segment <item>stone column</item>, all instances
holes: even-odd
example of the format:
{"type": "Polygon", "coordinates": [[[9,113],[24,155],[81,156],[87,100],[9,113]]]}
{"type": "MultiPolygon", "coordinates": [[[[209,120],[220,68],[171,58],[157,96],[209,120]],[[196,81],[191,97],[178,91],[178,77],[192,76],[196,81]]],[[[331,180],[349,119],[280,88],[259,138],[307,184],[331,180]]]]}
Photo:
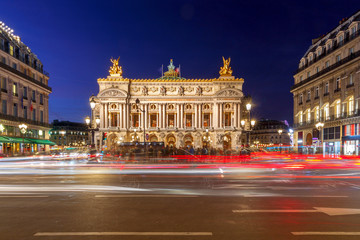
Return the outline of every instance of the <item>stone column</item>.
{"type": "Polygon", "coordinates": [[[199,113],[198,115],[199,108],[199,104],[195,104],[195,109],[194,107],[195,111],[195,126],[193,127],[198,128],[199,128],[199,123],[198,125],[199,121],[199,113]]]}
{"type": "Polygon", "coordinates": [[[213,122],[213,126],[215,129],[218,128],[218,103],[214,103],[213,110],[213,118],[214,118],[213,122]]]}
{"type": "Polygon", "coordinates": [[[176,124],[177,128],[180,128],[180,106],[178,103],[176,107],[177,107],[177,117],[176,115],[177,122],[177,126],[176,124]]]}
{"type": "Polygon", "coordinates": [[[162,104],[158,104],[158,112],[157,117],[158,115],[157,120],[157,127],[161,128],[162,126],[162,121],[161,123],[162,117],[162,104]]]}
{"type": "Polygon", "coordinates": [[[165,128],[166,128],[166,124],[167,126],[166,121],[166,104],[163,104],[163,112],[162,116],[163,118],[163,122],[162,120],[163,124],[162,127],[165,128]]]}
{"type": "Polygon", "coordinates": [[[100,128],[104,128],[104,109],[103,104],[100,104],[100,121],[101,119],[100,124],[100,128]]]}
{"type": "Polygon", "coordinates": [[[236,102],[234,105],[234,127],[237,128],[238,128],[238,105],[236,102]]]}
{"type": "Polygon", "coordinates": [[[121,102],[119,105],[119,121],[118,125],[121,130],[123,128],[122,124],[123,126],[122,122],[123,124],[123,114],[122,113],[123,105],[121,102]]]}
{"type": "Polygon", "coordinates": [[[199,128],[203,128],[203,116],[202,109],[202,105],[200,105],[199,108],[199,128]]]}
{"type": "Polygon", "coordinates": [[[109,104],[105,103],[105,128],[108,128],[108,105],[109,104]]]}
{"type": "Polygon", "coordinates": [[[145,128],[148,129],[148,104],[146,104],[145,106],[144,104],[145,114],[145,128]]]}
{"type": "Polygon", "coordinates": [[[183,104],[180,104],[180,128],[184,128],[184,111],[183,104]]]}
{"type": "Polygon", "coordinates": [[[223,126],[223,105],[224,104],[220,103],[219,108],[219,119],[220,119],[219,123],[219,127],[222,128],[223,126]]]}

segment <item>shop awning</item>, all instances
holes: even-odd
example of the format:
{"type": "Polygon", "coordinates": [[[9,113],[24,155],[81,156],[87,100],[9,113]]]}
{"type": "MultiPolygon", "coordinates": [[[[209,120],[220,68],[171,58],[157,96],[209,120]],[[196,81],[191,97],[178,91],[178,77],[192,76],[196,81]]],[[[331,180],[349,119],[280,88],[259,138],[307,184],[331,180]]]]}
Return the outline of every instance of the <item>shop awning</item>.
{"type": "Polygon", "coordinates": [[[6,137],[0,136],[0,143],[11,143],[13,142],[6,137]]]}
{"type": "Polygon", "coordinates": [[[25,138],[11,137],[5,137],[10,140],[11,143],[29,143],[31,144],[32,142],[25,138]]]}
{"type": "Polygon", "coordinates": [[[27,140],[31,142],[29,143],[39,144],[50,145],[52,146],[57,144],[49,140],[43,139],[28,139],[27,140]]]}

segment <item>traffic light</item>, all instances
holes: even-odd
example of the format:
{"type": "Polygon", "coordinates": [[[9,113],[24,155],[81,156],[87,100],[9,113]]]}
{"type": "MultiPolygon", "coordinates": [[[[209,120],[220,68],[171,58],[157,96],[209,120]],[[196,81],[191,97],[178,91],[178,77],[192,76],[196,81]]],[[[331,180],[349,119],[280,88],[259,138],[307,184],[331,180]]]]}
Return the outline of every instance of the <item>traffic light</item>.
{"type": "Polygon", "coordinates": [[[105,131],[103,134],[103,140],[106,140],[107,138],[107,133],[105,131]]]}

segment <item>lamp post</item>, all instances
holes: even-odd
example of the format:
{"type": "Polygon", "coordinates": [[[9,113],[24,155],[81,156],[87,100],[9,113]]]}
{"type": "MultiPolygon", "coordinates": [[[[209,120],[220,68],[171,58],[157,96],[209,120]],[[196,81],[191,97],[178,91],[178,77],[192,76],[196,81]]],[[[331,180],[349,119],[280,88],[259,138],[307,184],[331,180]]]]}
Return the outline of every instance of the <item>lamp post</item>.
{"type": "Polygon", "coordinates": [[[23,138],[22,151],[23,155],[25,153],[24,144],[24,134],[26,133],[27,129],[27,125],[25,124],[20,124],[19,127],[21,133],[23,138]]]}
{"type": "Polygon", "coordinates": [[[146,134],[145,130],[146,132],[145,125],[145,108],[141,109],[138,105],[140,104],[140,100],[138,98],[135,100],[136,106],[136,108],[138,112],[140,111],[144,114],[143,119],[143,124],[144,144],[145,156],[147,152],[146,141],[146,134]]]}
{"type": "MultiPolygon", "coordinates": [[[[91,137],[90,141],[91,147],[91,149],[94,142],[94,129],[92,125],[93,125],[92,122],[94,117],[93,112],[96,105],[96,104],[93,94],[90,99],[91,115],[88,122],[86,119],[87,122],[86,122],[88,126],[90,126],[91,133],[91,137]]],[[[100,119],[99,120],[100,122],[100,119]]]]}
{"type": "Polygon", "coordinates": [[[241,120],[241,125],[243,128],[243,130],[246,134],[247,139],[247,143],[250,147],[250,133],[255,125],[256,123],[256,121],[255,120],[251,120],[251,122],[249,118],[250,126],[248,130],[245,130],[246,122],[245,120],[241,120]]]}
{"type": "Polygon", "coordinates": [[[89,116],[88,115],[85,119],[85,122],[89,129],[90,129],[91,133],[90,146],[92,143],[92,131],[91,124],[91,120],[89,116]]]}
{"type": "Polygon", "coordinates": [[[324,123],[320,122],[319,122],[314,126],[319,130],[320,138],[320,143],[321,149],[323,153],[324,156],[323,145],[323,135],[322,131],[324,126],[324,123]]]}
{"type": "Polygon", "coordinates": [[[280,143],[279,142],[280,154],[281,152],[281,136],[283,131],[284,130],[280,129],[278,131],[280,137],[280,141],[279,139],[280,143]]]}

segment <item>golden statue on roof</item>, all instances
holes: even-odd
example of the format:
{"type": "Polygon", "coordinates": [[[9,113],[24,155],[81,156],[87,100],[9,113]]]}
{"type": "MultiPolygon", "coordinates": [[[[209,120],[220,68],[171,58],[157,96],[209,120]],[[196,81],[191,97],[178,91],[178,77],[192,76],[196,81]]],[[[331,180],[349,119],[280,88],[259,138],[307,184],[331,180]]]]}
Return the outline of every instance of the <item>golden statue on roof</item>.
{"type": "Polygon", "coordinates": [[[220,67],[220,71],[219,72],[221,76],[232,76],[232,72],[233,72],[230,66],[229,67],[231,59],[231,58],[226,59],[223,57],[222,56],[223,60],[223,65],[224,63],[223,67],[220,67]]]}
{"type": "Polygon", "coordinates": [[[113,66],[111,66],[109,71],[110,75],[118,75],[122,76],[122,67],[118,65],[118,62],[120,57],[117,59],[115,59],[111,58],[110,60],[113,64],[113,66]]]}
{"type": "Polygon", "coordinates": [[[164,74],[165,77],[178,77],[179,75],[178,69],[175,70],[175,66],[173,64],[173,59],[170,59],[170,65],[168,67],[168,72],[167,70],[164,74]]]}

